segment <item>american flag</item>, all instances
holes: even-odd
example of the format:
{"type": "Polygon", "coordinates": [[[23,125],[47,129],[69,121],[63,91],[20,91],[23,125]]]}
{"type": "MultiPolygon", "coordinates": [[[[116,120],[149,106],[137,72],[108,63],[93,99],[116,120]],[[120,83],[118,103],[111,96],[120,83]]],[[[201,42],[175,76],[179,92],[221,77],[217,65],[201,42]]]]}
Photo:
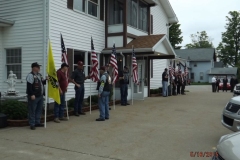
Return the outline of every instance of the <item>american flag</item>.
{"type": "Polygon", "coordinates": [[[188,75],[188,69],[186,65],[186,62],[185,65],[184,69],[185,75],[188,75]]]}
{"type": "Polygon", "coordinates": [[[93,41],[92,36],[91,38],[91,53],[92,67],[90,74],[90,78],[93,79],[91,80],[95,82],[99,81],[99,77],[98,73],[99,75],[98,68],[98,61],[97,56],[95,52],[93,41]]]}
{"type": "Polygon", "coordinates": [[[169,76],[172,77],[173,76],[172,71],[172,67],[170,62],[169,67],[169,76]]]}
{"type": "MultiPolygon", "coordinates": [[[[62,63],[64,63],[68,64],[67,54],[64,43],[63,38],[61,33],[61,44],[62,54],[61,58],[62,56],[62,61],[61,59],[62,63]]],[[[67,80],[68,82],[68,70],[66,73],[67,80]]]]}
{"type": "Polygon", "coordinates": [[[116,81],[118,77],[118,69],[117,60],[116,51],[115,44],[113,44],[113,47],[111,56],[110,60],[110,64],[113,68],[113,74],[114,72],[113,76],[113,80],[112,83],[113,85],[116,81]]]}
{"type": "Polygon", "coordinates": [[[175,73],[175,60],[173,63],[172,71],[172,75],[176,74],[175,73]]]}
{"type": "Polygon", "coordinates": [[[133,80],[134,83],[138,84],[138,68],[135,54],[134,49],[133,47],[132,54],[132,66],[133,80]]]}

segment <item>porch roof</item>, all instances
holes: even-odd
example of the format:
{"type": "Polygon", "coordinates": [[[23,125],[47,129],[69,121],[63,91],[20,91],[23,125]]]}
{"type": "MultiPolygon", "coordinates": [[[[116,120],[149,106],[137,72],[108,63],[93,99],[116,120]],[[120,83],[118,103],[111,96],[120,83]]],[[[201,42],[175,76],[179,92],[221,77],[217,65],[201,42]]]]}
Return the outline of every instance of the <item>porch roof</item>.
{"type": "MultiPolygon", "coordinates": [[[[161,34],[159,35],[155,35],[139,36],[131,41],[132,42],[128,43],[126,47],[122,47],[116,48],[117,53],[130,54],[132,54],[132,47],[134,47],[134,51],[136,55],[136,56],[141,55],[141,56],[145,56],[156,59],[161,59],[164,57],[168,56],[169,58],[166,59],[171,59],[175,58],[176,55],[174,50],[171,45],[171,44],[166,36],[167,35],[161,34]]],[[[109,54],[112,52],[112,48],[106,48],[101,52],[104,54],[109,54]]]]}
{"type": "Polygon", "coordinates": [[[7,20],[2,18],[0,18],[0,27],[8,27],[13,25],[14,23],[14,21],[7,20]]]}

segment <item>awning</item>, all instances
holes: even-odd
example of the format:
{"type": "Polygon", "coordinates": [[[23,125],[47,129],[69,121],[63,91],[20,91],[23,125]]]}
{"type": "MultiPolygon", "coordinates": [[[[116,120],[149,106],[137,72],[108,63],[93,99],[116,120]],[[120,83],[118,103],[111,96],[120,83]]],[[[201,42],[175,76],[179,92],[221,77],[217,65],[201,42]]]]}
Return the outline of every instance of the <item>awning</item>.
{"type": "Polygon", "coordinates": [[[14,21],[12,21],[0,18],[0,27],[8,27],[14,25],[14,21]]]}
{"type": "MultiPolygon", "coordinates": [[[[166,36],[167,35],[162,34],[160,35],[155,35],[139,36],[131,41],[132,42],[128,43],[126,47],[116,48],[117,53],[127,54],[131,54],[132,52],[132,47],[134,47],[134,51],[136,55],[136,56],[141,55],[141,56],[145,56],[156,59],[160,59],[164,57],[168,57],[168,59],[174,59],[176,55],[174,50],[171,45],[171,44],[166,36]]],[[[104,54],[109,54],[112,52],[112,48],[106,48],[101,52],[104,54]]]]}

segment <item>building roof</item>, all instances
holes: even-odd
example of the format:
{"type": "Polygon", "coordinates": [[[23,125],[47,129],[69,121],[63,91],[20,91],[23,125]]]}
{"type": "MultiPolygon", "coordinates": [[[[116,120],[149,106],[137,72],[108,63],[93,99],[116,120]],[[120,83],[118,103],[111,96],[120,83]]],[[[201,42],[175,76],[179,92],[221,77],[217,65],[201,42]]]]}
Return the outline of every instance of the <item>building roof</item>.
{"type": "Polygon", "coordinates": [[[236,75],[237,73],[237,67],[232,67],[230,68],[214,68],[210,69],[209,73],[207,74],[212,75],[236,75]]]}
{"type": "Polygon", "coordinates": [[[165,36],[164,34],[159,34],[161,35],[151,35],[143,36],[139,36],[135,39],[131,41],[131,42],[127,44],[126,49],[131,49],[133,45],[135,49],[136,48],[151,48],[165,36]]]}
{"type": "Polygon", "coordinates": [[[209,61],[213,60],[216,61],[215,49],[213,48],[199,48],[195,49],[181,49],[175,50],[176,55],[181,58],[186,59],[190,61],[209,61]]]}
{"type": "Polygon", "coordinates": [[[214,68],[223,68],[225,66],[223,62],[214,62],[214,68]]]}

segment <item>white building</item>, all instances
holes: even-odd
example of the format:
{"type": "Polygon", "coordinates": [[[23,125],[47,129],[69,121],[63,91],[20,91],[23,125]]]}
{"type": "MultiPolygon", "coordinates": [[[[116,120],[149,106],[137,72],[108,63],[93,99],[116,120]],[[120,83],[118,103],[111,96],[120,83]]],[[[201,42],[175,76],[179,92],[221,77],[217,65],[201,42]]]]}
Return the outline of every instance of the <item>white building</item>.
{"type": "MultiPolygon", "coordinates": [[[[48,38],[51,39],[56,68],[59,68],[61,64],[61,56],[60,33],[63,35],[65,46],[67,50],[70,69],[72,72],[77,61],[82,60],[86,66],[90,65],[91,35],[93,38],[96,53],[98,53],[100,65],[109,63],[109,59],[113,42],[115,42],[118,55],[118,65],[121,70],[125,64],[131,68],[131,60],[132,46],[134,46],[138,62],[140,85],[134,87],[134,97],[137,99],[143,99],[149,95],[149,88],[157,88],[161,86],[161,78],[164,68],[168,68],[169,59],[175,59],[175,53],[168,39],[168,32],[169,24],[178,22],[177,18],[168,0],[7,0],[0,0],[0,92],[7,91],[7,86],[6,81],[8,73],[11,69],[18,77],[18,81],[16,89],[22,93],[26,92],[26,82],[25,78],[31,69],[31,63],[36,62],[46,67],[47,49],[48,38]]],[[[67,99],[74,97],[74,85],[70,84],[68,90],[67,99]]],[[[90,95],[90,80],[87,79],[85,87],[85,98],[90,95]]],[[[92,94],[96,94],[96,84],[91,82],[91,90],[92,94]]],[[[118,83],[116,85],[117,100],[119,98],[118,83]]],[[[89,74],[90,68],[85,66],[85,73],[89,74]]],[[[131,83],[129,89],[129,99],[131,96],[131,83]]],[[[46,69],[42,68],[43,75],[46,75],[46,69]]]]}

